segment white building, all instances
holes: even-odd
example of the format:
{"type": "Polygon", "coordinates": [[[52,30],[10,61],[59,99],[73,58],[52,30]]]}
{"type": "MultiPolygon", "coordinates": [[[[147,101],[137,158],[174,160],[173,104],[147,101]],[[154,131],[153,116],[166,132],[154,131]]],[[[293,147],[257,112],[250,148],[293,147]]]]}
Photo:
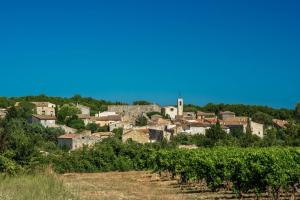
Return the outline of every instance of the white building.
{"type": "Polygon", "coordinates": [[[56,118],[55,116],[39,115],[32,115],[29,121],[31,122],[29,123],[40,123],[42,126],[47,127],[55,127],[56,125],[56,118]]]}
{"type": "Polygon", "coordinates": [[[252,134],[256,135],[261,138],[265,137],[264,136],[264,125],[262,124],[251,121],[250,122],[250,126],[252,134]]]}
{"type": "Polygon", "coordinates": [[[106,111],[104,112],[100,112],[95,115],[95,117],[106,117],[111,116],[115,116],[118,114],[115,112],[106,111]]]}
{"type": "Polygon", "coordinates": [[[162,113],[164,116],[168,116],[172,119],[175,119],[177,115],[178,111],[176,107],[172,106],[167,106],[162,108],[162,113]]]}

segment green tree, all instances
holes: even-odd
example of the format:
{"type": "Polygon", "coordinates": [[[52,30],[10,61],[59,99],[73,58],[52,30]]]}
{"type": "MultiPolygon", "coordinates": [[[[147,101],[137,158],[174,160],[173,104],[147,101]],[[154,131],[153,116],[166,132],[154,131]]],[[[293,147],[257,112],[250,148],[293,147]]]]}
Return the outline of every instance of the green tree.
{"type": "Polygon", "coordinates": [[[92,133],[93,133],[97,132],[98,128],[98,125],[94,123],[89,123],[88,125],[87,123],[86,129],[92,131],[92,133]]]}
{"type": "Polygon", "coordinates": [[[6,108],[14,105],[14,102],[11,100],[5,97],[0,97],[0,108],[6,108]]]}
{"type": "Polygon", "coordinates": [[[79,119],[77,115],[73,115],[73,116],[67,118],[66,121],[66,125],[72,128],[79,129],[77,130],[81,130],[85,129],[85,125],[83,121],[84,120],[79,119]]]}
{"type": "Polygon", "coordinates": [[[207,137],[208,141],[208,146],[214,146],[219,142],[222,140],[226,140],[227,136],[227,133],[223,130],[222,129],[219,123],[216,123],[218,124],[212,126],[211,128],[207,130],[205,136],[207,137]]]}
{"type": "Polygon", "coordinates": [[[300,122],[300,103],[298,103],[295,110],[295,113],[298,121],[300,122]]]}
{"type": "Polygon", "coordinates": [[[141,116],[137,118],[136,122],[136,126],[146,126],[147,124],[147,119],[143,116],[141,116]]]}
{"type": "Polygon", "coordinates": [[[266,125],[272,125],[272,121],[273,117],[268,114],[261,112],[257,112],[252,116],[252,120],[255,122],[260,123],[266,125]]]}
{"type": "Polygon", "coordinates": [[[72,105],[66,104],[64,105],[59,109],[58,114],[58,121],[61,123],[66,123],[67,118],[69,118],[78,114],[80,114],[80,110],[76,107],[72,105]]]}

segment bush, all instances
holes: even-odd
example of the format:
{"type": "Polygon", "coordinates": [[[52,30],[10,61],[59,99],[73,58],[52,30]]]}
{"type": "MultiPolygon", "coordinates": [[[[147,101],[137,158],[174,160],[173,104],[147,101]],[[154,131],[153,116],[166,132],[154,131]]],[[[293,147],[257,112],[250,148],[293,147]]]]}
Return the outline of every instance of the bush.
{"type": "Polygon", "coordinates": [[[17,164],[17,163],[12,160],[5,157],[1,155],[0,156],[0,172],[1,172],[11,175],[16,175],[17,173],[22,171],[22,167],[17,164]]]}

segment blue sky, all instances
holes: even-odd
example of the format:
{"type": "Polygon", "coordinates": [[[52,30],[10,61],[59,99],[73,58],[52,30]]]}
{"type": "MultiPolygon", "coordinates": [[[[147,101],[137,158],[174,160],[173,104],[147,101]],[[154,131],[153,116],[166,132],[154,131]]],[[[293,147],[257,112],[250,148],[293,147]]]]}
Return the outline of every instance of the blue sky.
{"type": "Polygon", "coordinates": [[[139,99],[145,99],[162,104],[175,104],[180,91],[186,102],[202,105],[210,102],[219,103],[235,103],[254,104],[293,108],[300,99],[300,1],[236,0],[178,1],[174,0],[136,1],[131,0],[123,1],[110,0],[104,1],[65,1],[61,0],[41,1],[0,1],[0,72],[1,96],[14,96],[42,94],[57,96],[70,96],[77,94],[110,100],[114,100],[130,102],[139,99]]]}

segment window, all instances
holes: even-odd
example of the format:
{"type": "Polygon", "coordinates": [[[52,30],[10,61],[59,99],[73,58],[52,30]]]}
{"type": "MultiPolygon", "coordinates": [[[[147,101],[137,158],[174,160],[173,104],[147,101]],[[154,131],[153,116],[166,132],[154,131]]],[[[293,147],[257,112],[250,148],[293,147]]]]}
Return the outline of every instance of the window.
{"type": "Polygon", "coordinates": [[[45,111],[43,109],[42,114],[43,115],[45,115],[45,111]]]}

